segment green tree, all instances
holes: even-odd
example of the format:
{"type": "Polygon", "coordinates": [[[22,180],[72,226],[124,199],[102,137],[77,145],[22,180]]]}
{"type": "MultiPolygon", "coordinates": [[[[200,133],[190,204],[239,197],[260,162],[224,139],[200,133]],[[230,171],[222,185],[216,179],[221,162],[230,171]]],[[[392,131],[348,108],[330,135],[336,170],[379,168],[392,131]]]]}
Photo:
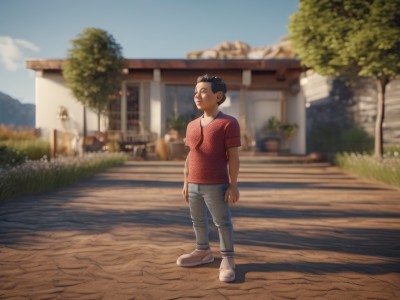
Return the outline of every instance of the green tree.
{"type": "Polygon", "coordinates": [[[294,47],[304,65],[312,68],[318,73],[325,76],[336,76],[342,74],[357,75],[376,79],[378,92],[377,111],[375,130],[375,155],[381,158],[383,147],[382,129],[385,107],[385,92],[387,84],[400,73],[400,0],[300,0],[299,11],[292,16],[289,25],[289,34],[294,47]]]}
{"type": "Polygon", "coordinates": [[[83,117],[84,123],[84,139],[86,136],[86,107],[92,108],[98,115],[98,130],[100,130],[100,118],[101,114],[107,111],[108,101],[110,95],[117,93],[121,86],[122,74],[122,70],[125,64],[125,61],[122,55],[122,48],[115,40],[113,36],[101,29],[95,28],[87,28],[75,39],[71,42],[72,48],[68,50],[68,57],[63,66],[63,74],[68,85],[76,99],[84,105],[84,113],[83,117]]]}

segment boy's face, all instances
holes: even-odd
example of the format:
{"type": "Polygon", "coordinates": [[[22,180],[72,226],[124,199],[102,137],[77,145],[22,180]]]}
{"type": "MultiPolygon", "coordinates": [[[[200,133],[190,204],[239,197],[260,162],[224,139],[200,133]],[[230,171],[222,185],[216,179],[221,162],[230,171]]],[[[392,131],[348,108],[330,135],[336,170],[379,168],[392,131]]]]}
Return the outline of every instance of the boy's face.
{"type": "Polygon", "coordinates": [[[218,103],[222,98],[221,92],[219,92],[213,93],[212,89],[211,88],[211,83],[207,82],[198,82],[195,88],[194,95],[194,101],[198,109],[203,111],[212,110],[218,107],[218,103]]]}

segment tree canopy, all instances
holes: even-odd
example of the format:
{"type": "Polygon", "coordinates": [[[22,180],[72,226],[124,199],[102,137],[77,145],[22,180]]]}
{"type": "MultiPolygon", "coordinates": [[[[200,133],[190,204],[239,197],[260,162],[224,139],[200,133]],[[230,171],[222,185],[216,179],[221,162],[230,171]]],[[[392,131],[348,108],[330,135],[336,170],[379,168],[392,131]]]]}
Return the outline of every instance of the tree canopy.
{"type": "Polygon", "coordinates": [[[292,43],[303,64],[312,68],[321,75],[337,75],[349,72],[368,77],[381,78],[385,77],[390,79],[400,73],[400,0],[300,0],[299,11],[292,16],[289,25],[289,32],[292,43]]]}
{"type": "Polygon", "coordinates": [[[375,132],[375,156],[382,156],[383,141],[382,136],[382,128],[384,116],[385,89],[387,84],[400,73],[400,0],[300,0],[299,11],[292,16],[289,25],[289,34],[294,48],[303,64],[313,69],[321,75],[330,76],[348,74],[374,78],[377,80],[378,98],[375,132]]]}
{"type": "Polygon", "coordinates": [[[116,93],[121,88],[121,81],[122,71],[125,61],[122,55],[122,48],[115,40],[113,36],[101,29],[95,28],[86,28],[78,37],[72,41],[72,47],[68,52],[68,57],[63,67],[63,75],[77,100],[89,107],[93,109],[100,114],[106,110],[109,96],[116,93]]]}

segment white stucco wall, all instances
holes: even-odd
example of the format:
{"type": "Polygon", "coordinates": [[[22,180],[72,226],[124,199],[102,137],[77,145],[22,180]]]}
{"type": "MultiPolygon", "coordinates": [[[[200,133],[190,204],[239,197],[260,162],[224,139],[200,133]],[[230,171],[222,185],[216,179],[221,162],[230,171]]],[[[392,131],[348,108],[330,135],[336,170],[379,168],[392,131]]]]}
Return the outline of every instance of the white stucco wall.
{"type": "Polygon", "coordinates": [[[290,142],[289,146],[292,154],[301,155],[306,154],[306,121],[305,98],[302,88],[300,91],[294,94],[289,92],[287,95],[287,112],[288,120],[287,120],[289,124],[298,124],[298,129],[292,140],[290,142]]]}
{"type": "MultiPolygon", "coordinates": [[[[62,131],[69,131],[73,132],[77,130],[82,134],[83,130],[83,107],[81,103],[76,100],[67,86],[61,74],[36,72],[35,88],[36,108],[36,128],[42,128],[45,137],[51,130],[56,129],[62,131]],[[67,108],[69,119],[63,123],[58,117],[58,111],[60,106],[67,108]]],[[[87,128],[88,132],[97,130],[97,114],[88,109],[87,110],[87,128]]]]}
{"type": "Polygon", "coordinates": [[[158,137],[163,136],[166,132],[165,124],[166,118],[164,115],[165,103],[163,95],[163,88],[161,83],[153,80],[150,84],[150,111],[151,117],[150,128],[151,132],[155,133],[158,137]]]}
{"type": "Polygon", "coordinates": [[[254,91],[248,93],[247,125],[248,131],[258,138],[260,133],[264,131],[265,126],[270,118],[273,117],[280,119],[281,109],[279,99],[279,91],[254,91]]]}

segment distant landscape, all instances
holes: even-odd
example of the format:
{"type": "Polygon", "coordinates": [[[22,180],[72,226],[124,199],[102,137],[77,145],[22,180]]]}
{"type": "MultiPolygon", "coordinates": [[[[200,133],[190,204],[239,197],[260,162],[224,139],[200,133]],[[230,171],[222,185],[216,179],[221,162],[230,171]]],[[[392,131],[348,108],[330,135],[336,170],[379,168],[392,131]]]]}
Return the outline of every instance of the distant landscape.
{"type": "Polygon", "coordinates": [[[4,93],[0,92],[0,124],[11,126],[22,127],[26,127],[35,128],[35,105],[28,103],[22,103],[18,100],[4,93]]]}

